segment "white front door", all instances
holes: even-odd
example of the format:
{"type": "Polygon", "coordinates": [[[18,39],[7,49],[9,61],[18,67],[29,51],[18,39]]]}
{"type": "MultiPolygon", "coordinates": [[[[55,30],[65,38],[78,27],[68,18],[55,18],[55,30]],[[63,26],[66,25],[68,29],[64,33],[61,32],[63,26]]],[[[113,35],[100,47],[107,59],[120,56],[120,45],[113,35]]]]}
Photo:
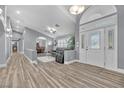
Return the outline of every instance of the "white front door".
{"type": "Polygon", "coordinates": [[[88,47],[87,52],[87,63],[90,64],[102,67],[104,67],[104,60],[105,62],[104,57],[104,29],[96,29],[98,30],[88,31],[88,42],[87,49],[88,47]]]}
{"type": "Polygon", "coordinates": [[[117,49],[116,51],[117,47],[116,44],[117,46],[117,38],[116,40],[117,36],[117,28],[114,24],[114,26],[112,26],[105,28],[105,48],[106,46],[105,51],[105,67],[109,69],[115,69],[117,66],[117,58],[116,60],[117,54],[116,56],[117,52],[117,49]]]}
{"type": "Polygon", "coordinates": [[[94,30],[83,32],[80,33],[80,62],[89,64],[98,66],[103,67],[104,67],[104,29],[96,29],[98,30],[94,30]]]}
{"type": "Polygon", "coordinates": [[[79,50],[80,56],[79,55],[80,58],[80,62],[82,63],[86,63],[87,59],[87,33],[85,32],[81,32],[80,35],[80,52],[79,50]]]}
{"type": "Polygon", "coordinates": [[[80,33],[80,62],[89,64],[98,66],[107,68],[108,69],[116,69],[117,67],[117,26],[113,25],[115,26],[111,26],[101,29],[92,30],[83,32],[80,33]]]}

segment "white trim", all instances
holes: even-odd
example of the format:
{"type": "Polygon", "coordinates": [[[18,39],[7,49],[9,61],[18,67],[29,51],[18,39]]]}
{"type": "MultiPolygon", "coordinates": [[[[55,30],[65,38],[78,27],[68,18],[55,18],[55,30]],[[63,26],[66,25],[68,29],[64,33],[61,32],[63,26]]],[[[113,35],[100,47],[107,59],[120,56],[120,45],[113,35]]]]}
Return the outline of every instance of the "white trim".
{"type": "Polygon", "coordinates": [[[74,59],[76,60],[66,61],[65,60],[64,64],[70,64],[75,62],[79,62],[79,60],[74,59]]]}
{"type": "MultiPolygon", "coordinates": [[[[124,69],[116,68],[118,69],[108,69],[107,67],[107,70],[115,71],[116,72],[124,74],[124,69]]],[[[105,69],[106,69],[106,68],[105,67],[105,69]]]]}
{"type": "MultiPolygon", "coordinates": [[[[117,72],[117,73],[121,73],[124,74],[124,69],[116,68],[113,69],[102,67],[104,69],[117,72]]],[[[83,64],[87,64],[88,63],[83,63],[79,60],[78,62],[83,64]]],[[[96,66],[98,67],[99,67],[101,66],[96,66]]],[[[93,65],[95,66],[97,65],[93,65]]],[[[90,64],[89,63],[89,65],[90,65],[90,64]]]]}
{"type": "Polygon", "coordinates": [[[80,62],[80,60],[78,59],[73,60],[76,62],[80,62]]]}
{"type": "Polygon", "coordinates": [[[94,22],[107,18],[112,16],[117,15],[117,12],[114,12],[114,13],[100,17],[101,18],[93,19],[93,20],[82,23],[79,25],[81,26],[94,22]]]}
{"type": "Polygon", "coordinates": [[[117,71],[117,72],[124,73],[124,69],[122,69],[118,68],[117,71]]]}

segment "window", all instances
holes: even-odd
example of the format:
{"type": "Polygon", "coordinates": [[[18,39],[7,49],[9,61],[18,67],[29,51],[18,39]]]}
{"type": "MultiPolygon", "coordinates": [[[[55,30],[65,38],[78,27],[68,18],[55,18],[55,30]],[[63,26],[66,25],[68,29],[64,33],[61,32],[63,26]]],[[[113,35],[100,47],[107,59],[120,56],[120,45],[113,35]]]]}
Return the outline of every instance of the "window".
{"type": "Polygon", "coordinates": [[[59,48],[67,48],[68,43],[68,39],[70,38],[62,38],[64,39],[59,39],[57,44],[59,48]]]}
{"type": "Polygon", "coordinates": [[[113,30],[109,30],[111,31],[108,31],[108,49],[113,49],[114,47],[114,34],[113,30]]]}
{"type": "Polygon", "coordinates": [[[93,49],[99,49],[100,47],[100,33],[98,32],[94,32],[96,33],[92,33],[90,37],[90,48],[93,49]]]}
{"type": "Polygon", "coordinates": [[[81,35],[81,48],[85,49],[84,48],[84,35],[81,35]]]}

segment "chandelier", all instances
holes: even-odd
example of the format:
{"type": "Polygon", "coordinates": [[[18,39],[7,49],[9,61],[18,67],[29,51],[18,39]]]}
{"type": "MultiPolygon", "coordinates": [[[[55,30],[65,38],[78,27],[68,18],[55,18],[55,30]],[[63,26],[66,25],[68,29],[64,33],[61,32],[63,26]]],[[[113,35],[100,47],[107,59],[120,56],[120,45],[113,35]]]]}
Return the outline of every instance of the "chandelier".
{"type": "Polygon", "coordinates": [[[56,29],[51,27],[48,27],[48,29],[50,33],[55,34],[56,33],[56,29]]]}
{"type": "Polygon", "coordinates": [[[70,7],[69,10],[71,14],[76,15],[80,14],[84,11],[85,7],[82,5],[74,5],[70,7]]]}

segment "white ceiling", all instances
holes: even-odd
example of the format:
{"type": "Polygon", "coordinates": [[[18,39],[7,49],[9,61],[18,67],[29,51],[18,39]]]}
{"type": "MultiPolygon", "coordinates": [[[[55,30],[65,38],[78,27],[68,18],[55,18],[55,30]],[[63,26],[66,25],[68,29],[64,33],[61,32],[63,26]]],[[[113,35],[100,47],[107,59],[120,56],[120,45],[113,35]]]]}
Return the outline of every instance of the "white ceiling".
{"type": "Polygon", "coordinates": [[[12,22],[14,26],[14,29],[17,25],[16,21],[18,20],[20,21],[19,25],[21,25],[18,27],[22,27],[25,26],[33,29],[47,35],[51,37],[56,37],[61,36],[67,34],[74,33],[75,29],[76,20],[76,16],[70,14],[68,11],[69,6],[57,6],[53,5],[55,6],[49,5],[50,6],[44,5],[28,5],[24,6],[24,5],[19,6],[19,5],[16,6],[12,5],[13,6],[9,5],[8,7],[7,5],[7,14],[12,20],[12,22]],[[49,27],[53,27],[57,30],[56,34],[50,34],[47,30],[48,25],[49,27]],[[55,24],[59,24],[61,26],[59,27],[55,27],[55,24]],[[19,16],[16,12],[17,10],[21,12],[20,13],[19,16]]]}

